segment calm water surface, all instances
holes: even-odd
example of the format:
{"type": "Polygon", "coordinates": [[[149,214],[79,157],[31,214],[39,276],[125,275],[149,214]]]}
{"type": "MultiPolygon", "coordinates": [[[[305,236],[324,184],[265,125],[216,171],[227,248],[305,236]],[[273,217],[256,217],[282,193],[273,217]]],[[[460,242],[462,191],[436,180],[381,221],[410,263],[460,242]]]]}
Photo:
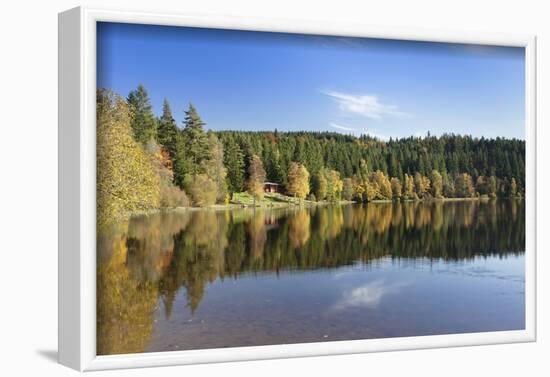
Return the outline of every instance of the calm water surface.
{"type": "Polygon", "coordinates": [[[523,329],[525,304],[524,289],[525,210],[523,201],[500,200],[424,203],[351,205],[271,210],[182,210],[132,218],[129,222],[100,232],[98,236],[98,354],[110,354],[375,338],[523,329]]]}

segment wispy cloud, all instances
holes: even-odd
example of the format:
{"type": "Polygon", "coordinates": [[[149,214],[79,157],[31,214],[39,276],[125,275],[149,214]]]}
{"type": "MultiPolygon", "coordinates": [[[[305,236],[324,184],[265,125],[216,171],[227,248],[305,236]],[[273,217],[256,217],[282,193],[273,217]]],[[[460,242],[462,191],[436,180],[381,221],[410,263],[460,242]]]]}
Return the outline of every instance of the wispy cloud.
{"type": "Polygon", "coordinates": [[[357,130],[355,129],[350,127],[344,126],[334,123],[329,123],[329,126],[337,129],[347,131],[354,132],[357,130]]]}
{"type": "Polygon", "coordinates": [[[374,137],[380,140],[386,141],[390,138],[384,135],[368,129],[364,127],[353,127],[346,125],[339,124],[332,122],[328,124],[329,126],[338,130],[344,131],[348,134],[352,134],[356,136],[367,135],[374,137]]]}
{"type": "Polygon", "coordinates": [[[357,95],[333,91],[323,91],[322,93],[334,99],[338,104],[341,110],[350,113],[376,120],[380,120],[387,116],[398,117],[411,117],[410,114],[400,111],[396,106],[382,103],[377,96],[365,94],[361,95],[357,95]]]}

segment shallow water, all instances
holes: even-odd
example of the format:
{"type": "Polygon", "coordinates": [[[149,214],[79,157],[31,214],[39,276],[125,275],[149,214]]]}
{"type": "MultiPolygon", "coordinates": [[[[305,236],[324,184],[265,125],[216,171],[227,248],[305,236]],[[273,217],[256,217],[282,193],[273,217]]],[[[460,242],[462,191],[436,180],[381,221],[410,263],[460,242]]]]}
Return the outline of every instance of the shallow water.
{"type": "Polygon", "coordinates": [[[98,354],[109,354],[358,339],[523,329],[525,304],[524,288],[525,210],[523,201],[481,201],[330,206],[273,210],[175,211],[138,217],[98,235],[98,354]]]}

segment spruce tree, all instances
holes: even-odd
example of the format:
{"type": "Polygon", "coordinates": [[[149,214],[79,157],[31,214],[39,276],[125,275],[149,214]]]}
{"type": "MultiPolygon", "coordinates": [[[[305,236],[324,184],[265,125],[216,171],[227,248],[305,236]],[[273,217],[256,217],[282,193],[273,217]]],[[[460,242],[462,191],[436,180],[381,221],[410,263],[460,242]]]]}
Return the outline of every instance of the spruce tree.
{"type": "Polygon", "coordinates": [[[161,145],[170,153],[170,157],[174,160],[176,153],[176,149],[178,129],[175,120],[172,115],[170,105],[167,99],[164,99],[163,106],[163,112],[158,122],[158,140],[161,145]]]}
{"type": "Polygon", "coordinates": [[[140,84],[136,90],[130,92],[127,98],[127,101],[130,107],[131,115],[131,125],[134,135],[135,140],[142,144],[144,146],[152,139],[156,139],[157,135],[157,122],[152,110],[152,106],[147,91],[144,86],[140,84]]]}
{"type": "Polygon", "coordinates": [[[201,119],[195,107],[191,104],[189,104],[189,109],[185,111],[184,128],[182,132],[184,149],[185,149],[185,159],[182,163],[184,172],[191,175],[201,174],[205,172],[205,166],[204,164],[210,157],[208,138],[203,128],[206,124],[201,119]]]}

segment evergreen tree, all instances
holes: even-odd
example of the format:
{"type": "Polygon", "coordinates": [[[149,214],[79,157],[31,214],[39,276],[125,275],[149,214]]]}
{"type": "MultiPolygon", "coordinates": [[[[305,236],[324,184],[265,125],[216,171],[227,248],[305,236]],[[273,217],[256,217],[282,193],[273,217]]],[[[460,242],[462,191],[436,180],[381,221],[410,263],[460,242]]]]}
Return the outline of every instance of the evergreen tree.
{"type": "Polygon", "coordinates": [[[324,169],[321,169],[318,173],[314,175],[312,179],[312,183],[313,191],[317,200],[321,201],[325,199],[327,195],[327,186],[328,184],[324,169]]]}
{"type": "Polygon", "coordinates": [[[168,100],[164,98],[163,107],[163,112],[158,122],[158,140],[161,145],[169,152],[172,159],[176,157],[178,130],[175,119],[173,118],[170,106],[168,100]]]}
{"type": "Polygon", "coordinates": [[[205,172],[205,163],[211,156],[209,148],[208,138],[203,128],[205,124],[200,117],[195,107],[191,104],[189,104],[189,109],[185,112],[184,127],[182,132],[183,144],[185,151],[184,161],[182,161],[184,173],[192,175],[201,174],[205,172]]]}
{"type": "Polygon", "coordinates": [[[225,144],[224,157],[224,164],[227,170],[227,183],[229,194],[231,195],[236,192],[240,192],[244,191],[245,168],[244,159],[244,155],[239,146],[234,140],[233,138],[228,138],[225,144]]]}
{"type": "Polygon", "coordinates": [[[144,86],[140,84],[137,89],[129,93],[127,100],[130,107],[131,117],[131,126],[134,134],[135,140],[145,146],[149,140],[157,138],[157,122],[152,110],[152,106],[149,99],[147,91],[144,86]]]}

